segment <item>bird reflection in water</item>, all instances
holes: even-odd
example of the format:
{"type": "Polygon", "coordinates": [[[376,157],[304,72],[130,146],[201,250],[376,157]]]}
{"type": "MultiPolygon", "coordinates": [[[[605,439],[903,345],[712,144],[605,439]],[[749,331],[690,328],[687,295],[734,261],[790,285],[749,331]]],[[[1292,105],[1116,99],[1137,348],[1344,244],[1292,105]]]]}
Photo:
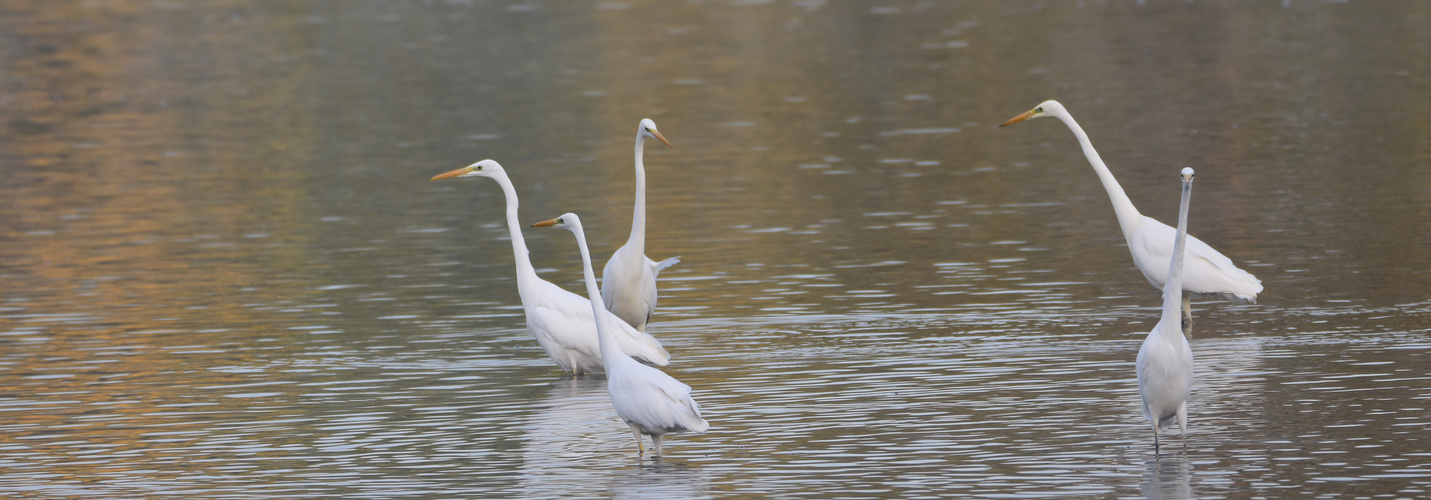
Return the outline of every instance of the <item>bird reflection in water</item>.
{"type": "Polygon", "coordinates": [[[1149,460],[1143,476],[1143,481],[1140,488],[1144,498],[1152,500],[1166,500],[1195,498],[1190,483],[1190,465],[1185,457],[1169,457],[1149,460]]]}
{"type": "Polygon", "coordinates": [[[644,461],[638,466],[619,475],[611,492],[612,498],[621,499],[688,499],[713,498],[707,490],[708,480],[702,467],[688,465],[684,460],[667,460],[658,457],[651,461],[644,461]]]}
{"type": "Polygon", "coordinates": [[[552,484],[572,485],[579,489],[569,492],[575,495],[584,493],[595,494],[604,488],[603,483],[611,479],[601,479],[599,472],[590,468],[592,451],[609,448],[592,444],[605,439],[597,436],[609,435],[614,442],[625,442],[625,434],[611,432],[610,402],[605,389],[606,380],[599,376],[564,377],[553,382],[546,396],[529,404],[530,412],[518,428],[522,437],[521,450],[522,462],[520,474],[522,491],[540,494],[548,491],[552,484]]]}

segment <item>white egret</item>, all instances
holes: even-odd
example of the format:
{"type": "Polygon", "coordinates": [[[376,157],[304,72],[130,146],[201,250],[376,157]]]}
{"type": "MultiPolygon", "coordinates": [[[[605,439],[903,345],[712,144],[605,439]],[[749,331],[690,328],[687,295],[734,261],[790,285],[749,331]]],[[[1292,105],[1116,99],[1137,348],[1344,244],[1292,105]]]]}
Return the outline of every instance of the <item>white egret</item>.
{"type": "Polygon", "coordinates": [[[567,213],[557,218],[537,223],[532,227],[553,227],[567,229],[575,235],[581,255],[585,280],[600,343],[600,351],[605,362],[609,393],[616,412],[630,426],[638,445],[638,454],[644,455],[642,434],[651,435],[656,455],[662,455],[662,437],[667,434],[704,433],[709,427],[708,422],[701,417],[698,403],[690,396],[691,387],[655,368],[638,363],[619,348],[613,341],[610,325],[615,324],[615,319],[608,323],[607,311],[596,304],[600,294],[597,286],[586,241],[578,215],[567,213]]]}
{"type": "Polygon", "coordinates": [[[1172,423],[1175,417],[1180,428],[1185,450],[1187,431],[1187,402],[1193,382],[1193,361],[1191,349],[1180,329],[1182,285],[1185,248],[1191,239],[1187,235],[1187,224],[1194,170],[1189,167],[1181,170],[1182,184],[1180,207],[1167,283],[1164,287],[1162,313],[1159,321],[1142,344],[1136,362],[1137,383],[1143,401],[1142,413],[1151,423],[1155,437],[1155,454],[1159,447],[1159,431],[1172,423]]]}
{"type": "MultiPolygon", "coordinates": [[[[1175,230],[1165,224],[1139,213],[1101,159],[1085,132],[1059,102],[1050,99],[1031,110],[1002,123],[1002,127],[1033,118],[1048,117],[1058,118],[1074,133],[1085,155],[1100,179],[1111,200],[1119,223],[1135,264],[1154,287],[1163,289],[1168,277],[1166,273],[1171,257],[1171,243],[1175,230]]],[[[1230,259],[1195,237],[1188,236],[1188,256],[1183,283],[1183,291],[1194,294],[1220,297],[1231,301],[1255,302],[1256,297],[1263,289],[1260,280],[1249,273],[1236,267],[1230,259]]],[[[1183,332],[1191,339],[1191,300],[1186,294],[1183,298],[1183,332]]]]}
{"type": "Polygon", "coordinates": [[[601,296],[607,309],[643,333],[645,326],[654,312],[657,302],[657,289],[656,280],[661,270],[679,262],[679,256],[657,262],[645,256],[645,197],[646,183],[643,159],[644,145],[647,138],[655,138],[669,147],[673,147],[660,133],[651,119],[641,119],[635,141],[635,169],[636,189],[632,228],[628,241],[613,254],[603,269],[601,285],[601,296]]]}
{"type": "MultiPolygon", "coordinates": [[[[532,266],[518,220],[518,197],[509,179],[501,165],[492,160],[483,160],[471,165],[434,176],[431,180],[464,177],[487,177],[497,182],[503,191],[506,202],[506,217],[515,259],[518,289],[529,330],[549,356],[564,370],[574,375],[602,371],[603,367],[593,316],[588,299],[567,291],[539,277],[532,266]]],[[[620,321],[612,321],[615,337],[624,352],[650,363],[666,366],[670,356],[655,338],[620,321]]]]}

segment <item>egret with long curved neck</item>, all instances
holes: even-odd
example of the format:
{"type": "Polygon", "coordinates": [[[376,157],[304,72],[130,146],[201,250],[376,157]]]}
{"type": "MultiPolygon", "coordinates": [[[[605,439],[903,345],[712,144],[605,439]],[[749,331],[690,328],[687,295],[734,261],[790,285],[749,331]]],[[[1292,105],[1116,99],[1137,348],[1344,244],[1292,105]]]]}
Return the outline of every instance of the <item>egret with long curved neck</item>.
{"type": "Polygon", "coordinates": [[[1190,167],[1181,170],[1182,186],[1178,224],[1175,234],[1160,320],[1142,344],[1136,362],[1137,381],[1142,401],[1142,413],[1149,421],[1155,434],[1155,454],[1159,447],[1159,433],[1161,428],[1169,426],[1175,418],[1181,431],[1185,451],[1187,432],[1187,402],[1193,382],[1193,361],[1191,349],[1180,328],[1181,318],[1180,308],[1186,243],[1191,240],[1187,235],[1188,216],[1194,171],[1190,167]]]}
{"type": "Polygon", "coordinates": [[[598,305],[599,294],[584,233],[578,215],[567,213],[557,218],[537,223],[533,227],[555,227],[569,230],[575,236],[581,255],[585,281],[600,342],[600,350],[605,362],[609,394],[616,412],[630,426],[638,446],[638,454],[644,455],[642,434],[651,435],[656,455],[661,455],[663,435],[684,433],[704,433],[710,426],[701,416],[699,406],[690,395],[691,387],[655,368],[638,363],[619,348],[612,338],[608,313],[598,305]]]}
{"type": "Polygon", "coordinates": [[[650,137],[658,140],[671,148],[671,144],[660,133],[651,119],[644,119],[639,123],[635,143],[635,168],[636,190],[631,233],[626,243],[613,254],[603,269],[601,288],[601,296],[607,309],[638,330],[643,331],[654,312],[657,302],[657,277],[662,270],[679,262],[679,256],[657,262],[644,255],[646,213],[645,204],[646,181],[643,158],[645,141],[650,137]]]}
{"type": "MultiPolygon", "coordinates": [[[[505,170],[494,160],[483,160],[471,165],[434,176],[431,180],[472,177],[485,177],[496,181],[503,191],[506,202],[506,217],[514,254],[518,289],[529,330],[549,356],[564,370],[574,375],[604,371],[594,319],[589,300],[565,290],[539,277],[532,266],[518,219],[518,198],[505,170]]],[[[655,338],[620,321],[612,321],[614,337],[623,352],[649,363],[666,366],[670,356],[655,338]]]]}
{"type": "MultiPolygon", "coordinates": [[[[1097,153],[1087,135],[1065,108],[1058,101],[1050,100],[1003,123],[1002,127],[1033,118],[1053,117],[1062,121],[1075,135],[1086,157],[1102,183],[1112,203],[1120,226],[1136,266],[1156,289],[1163,289],[1167,279],[1168,264],[1171,258],[1171,244],[1175,230],[1165,224],[1139,213],[1097,153]]],[[[1188,254],[1182,291],[1192,294],[1216,296],[1232,301],[1255,302],[1257,294],[1264,290],[1259,280],[1249,273],[1236,267],[1230,259],[1195,237],[1189,236],[1186,250],[1188,254]]],[[[1184,316],[1182,330],[1191,339],[1191,306],[1189,296],[1184,295],[1182,306],[1184,316]]]]}

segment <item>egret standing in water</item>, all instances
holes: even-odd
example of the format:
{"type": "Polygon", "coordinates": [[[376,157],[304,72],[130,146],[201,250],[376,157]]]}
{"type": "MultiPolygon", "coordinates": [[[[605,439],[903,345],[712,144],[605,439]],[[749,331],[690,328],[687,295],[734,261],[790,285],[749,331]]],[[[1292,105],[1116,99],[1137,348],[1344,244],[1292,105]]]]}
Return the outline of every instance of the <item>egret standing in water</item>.
{"type": "Polygon", "coordinates": [[[1191,239],[1187,235],[1188,216],[1194,171],[1190,167],[1181,170],[1182,186],[1178,224],[1175,234],[1160,320],[1142,344],[1136,362],[1137,381],[1142,401],[1142,413],[1151,423],[1155,438],[1155,454],[1159,448],[1159,431],[1172,423],[1174,417],[1181,431],[1185,451],[1187,431],[1187,403],[1193,380],[1193,361],[1191,349],[1180,328],[1181,316],[1180,306],[1182,291],[1184,256],[1186,245],[1191,239]]]}
{"type": "Polygon", "coordinates": [[[656,281],[660,271],[679,262],[679,256],[657,262],[645,256],[645,199],[646,183],[643,158],[644,144],[647,138],[654,138],[671,147],[670,143],[660,134],[652,120],[644,118],[639,124],[635,142],[635,169],[636,189],[632,228],[628,241],[612,255],[603,270],[601,286],[601,297],[607,309],[639,331],[643,331],[655,310],[657,302],[657,288],[656,281]]]}
{"type": "Polygon", "coordinates": [[[553,227],[566,229],[574,234],[581,254],[585,281],[600,343],[600,351],[605,363],[609,394],[616,412],[630,427],[637,441],[639,454],[644,455],[642,434],[651,435],[656,455],[661,455],[663,435],[689,433],[704,433],[710,426],[701,416],[698,404],[690,395],[691,387],[655,368],[638,363],[624,352],[613,341],[607,311],[598,305],[599,293],[580,219],[575,214],[567,213],[557,218],[537,223],[532,227],[553,227]]]}
{"type": "MultiPolygon", "coordinates": [[[[546,353],[564,370],[574,375],[602,371],[603,367],[592,310],[589,301],[539,277],[532,266],[518,220],[518,197],[504,169],[494,160],[485,160],[435,176],[431,180],[465,177],[487,177],[497,182],[505,195],[507,222],[514,254],[518,288],[528,328],[546,353]]],[[[612,321],[613,336],[623,351],[652,364],[667,365],[670,356],[655,338],[620,321],[612,321]]]]}
{"type": "MultiPolygon", "coordinates": [[[[1033,118],[1048,117],[1058,118],[1074,133],[1085,155],[1103,184],[1111,200],[1119,223],[1135,264],[1154,287],[1163,289],[1166,282],[1174,229],[1154,219],[1141,215],[1131,202],[1097,153],[1087,135],[1059,102],[1050,99],[1031,110],[1002,123],[1002,127],[1033,118]]],[[[1249,273],[1236,267],[1230,259],[1195,237],[1188,236],[1188,256],[1182,291],[1194,294],[1217,296],[1233,301],[1255,302],[1256,296],[1264,289],[1259,280],[1249,273]]],[[[1185,294],[1182,302],[1183,318],[1182,331],[1191,339],[1191,299],[1185,294]]]]}

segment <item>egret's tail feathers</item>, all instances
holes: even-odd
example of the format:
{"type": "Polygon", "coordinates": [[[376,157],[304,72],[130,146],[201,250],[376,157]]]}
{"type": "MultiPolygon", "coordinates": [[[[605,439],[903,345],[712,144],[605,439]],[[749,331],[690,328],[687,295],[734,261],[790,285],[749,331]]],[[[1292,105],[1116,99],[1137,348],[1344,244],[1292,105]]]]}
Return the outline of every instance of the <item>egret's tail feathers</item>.
{"type": "MultiPolygon", "coordinates": [[[[1213,298],[1223,300],[1230,303],[1239,304],[1256,304],[1257,293],[1244,293],[1224,292],[1222,293],[1198,294],[1192,294],[1195,296],[1201,296],[1207,298],[1213,298]]],[[[1262,291],[1259,286],[1257,292],[1262,291]]]]}
{"type": "Polygon", "coordinates": [[[619,319],[615,319],[612,325],[623,334],[617,336],[622,348],[627,354],[641,362],[658,366],[665,366],[669,364],[670,355],[658,340],[646,333],[637,330],[619,319]]]}
{"type": "Polygon", "coordinates": [[[1264,289],[1259,280],[1248,272],[1233,268],[1239,273],[1236,280],[1226,280],[1222,285],[1212,289],[1203,291],[1184,291],[1196,297],[1212,298],[1238,304],[1247,304],[1256,303],[1256,298],[1264,289]]]}
{"type": "Polygon", "coordinates": [[[640,350],[639,354],[630,354],[639,361],[658,366],[665,366],[669,365],[670,355],[659,343],[654,344],[644,344],[640,350]]]}
{"type": "Polygon", "coordinates": [[[699,421],[690,428],[690,432],[697,434],[702,434],[706,432],[710,427],[708,421],[702,418],[697,420],[699,421]]]}
{"type": "Polygon", "coordinates": [[[653,275],[658,277],[661,271],[674,265],[680,262],[680,257],[676,256],[659,262],[653,262],[653,275]]]}
{"type": "Polygon", "coordinates": [[[692,398],[688,396],[686,397],[688,409],[692,412],[690,416],[693,421],[686,424],[690,432],[700,434],[705,433],[709,428],[709,423],[701,415],[699,404],[692,398]]]}
{"type": "Polygon", "coordinates": [[[1260,280],[1250,273],[1239,268],[1233,267],[1227,270],[1227,283],[1224,287],[1221,294],[1225,300],[1236,303],[1255,303],[1257,295],[1264,290],[1260,280]]]}
{"type": "Polygon", "coordinates": [[[688,397],[687,402],[689,413],[682,414],[679,418],[680,422],[677,424],[677,428],[673,430],[677,433],[688,433],[703,434],[709,429],[710,425],[700,414],[698,405],[693,399],[688,397]]]}

